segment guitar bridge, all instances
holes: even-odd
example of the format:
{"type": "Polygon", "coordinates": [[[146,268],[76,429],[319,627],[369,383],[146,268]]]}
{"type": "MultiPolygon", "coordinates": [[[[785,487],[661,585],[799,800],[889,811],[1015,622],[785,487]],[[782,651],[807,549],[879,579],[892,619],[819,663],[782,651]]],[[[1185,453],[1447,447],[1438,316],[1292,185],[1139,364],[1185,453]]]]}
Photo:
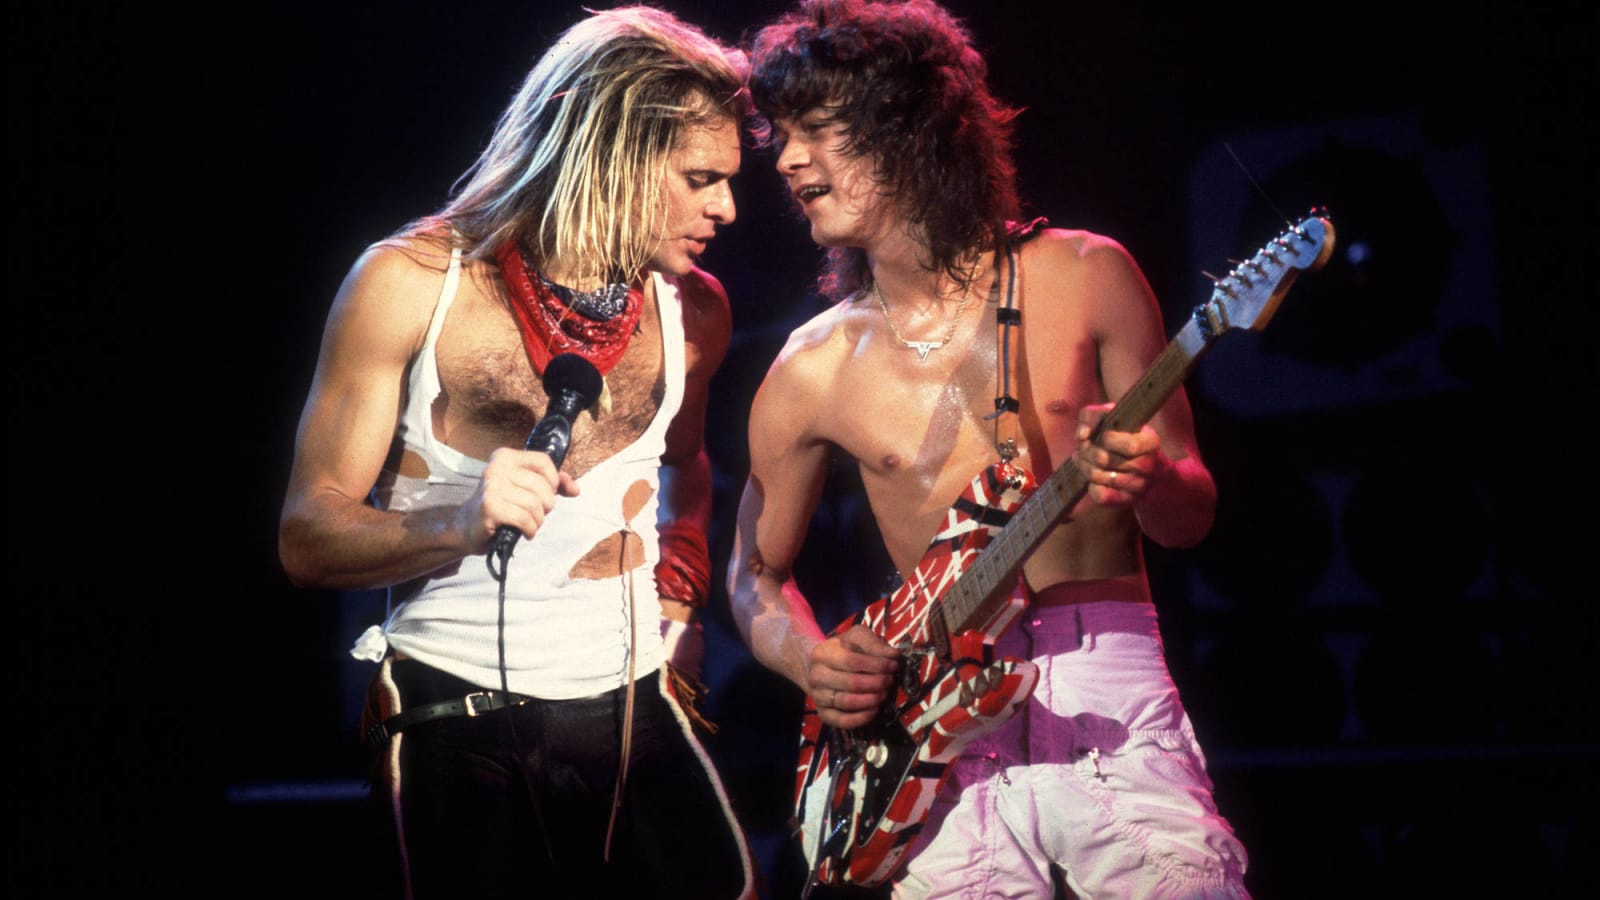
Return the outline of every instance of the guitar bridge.
{"type": "Polygon", "coordinates": [[[898,673],[899,687],[906,696],[908,703],[913,703],[921,699],[926,690],[927,681],[922,678],[920,672],[925,660],[933,658],[938,654],[936,648],[928,645],[915,645],[902,650],[900,669],[898,673]]]}

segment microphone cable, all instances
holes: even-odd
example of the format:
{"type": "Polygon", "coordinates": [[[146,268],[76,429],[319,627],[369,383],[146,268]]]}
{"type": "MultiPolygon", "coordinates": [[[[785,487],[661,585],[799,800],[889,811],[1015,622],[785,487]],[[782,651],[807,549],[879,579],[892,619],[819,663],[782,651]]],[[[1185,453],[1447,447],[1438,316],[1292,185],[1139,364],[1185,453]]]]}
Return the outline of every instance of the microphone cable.
{"type": "MultiPolygon", "coordinates": [[[[568,353],[552,357],[543,374],[543,385],[549,402],[545,416],[533,426],[524,449],[545,451],[559,471],[569,448],[573,419],[597,400],[603,387],[602,377],[590,361],[576,354],[568,353]]],[[[539,798],[524,762],[525,757],[511,704],[506,657],[506,588],[510,558],[521,533],[513,526],[501,525],[496,531],[492,545],[486,556],[486,567],[497,584],[497,649],[501,691],[506,703],[504,719],[509,730],[515,767],[525,788],[553,878],[563,896],[574,897],[566,871],[557,861],[539,798]]]]}

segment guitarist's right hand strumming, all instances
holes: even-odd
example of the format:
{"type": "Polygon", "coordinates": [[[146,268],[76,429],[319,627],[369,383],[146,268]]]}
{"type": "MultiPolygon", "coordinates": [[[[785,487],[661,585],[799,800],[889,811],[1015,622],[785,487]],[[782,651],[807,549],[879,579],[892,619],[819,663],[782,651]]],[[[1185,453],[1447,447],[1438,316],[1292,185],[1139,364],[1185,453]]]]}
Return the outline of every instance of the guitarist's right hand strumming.
{"type": "Polygon", "coordinates": [[[870,628],[857,624],[842,634],[832,635],[812,648],[807,668],[808,694],[824,724],[835,728],[850,729],[863,727],[878,717],[894,686],[896,673],[899,669],[900,652],[870,628]]]}

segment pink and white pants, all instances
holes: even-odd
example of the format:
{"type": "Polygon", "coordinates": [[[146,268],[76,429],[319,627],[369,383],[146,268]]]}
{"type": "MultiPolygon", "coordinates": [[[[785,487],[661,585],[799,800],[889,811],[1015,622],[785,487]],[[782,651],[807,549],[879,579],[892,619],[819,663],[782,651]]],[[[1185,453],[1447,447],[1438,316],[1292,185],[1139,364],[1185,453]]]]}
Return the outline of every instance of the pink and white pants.
{"type": "MultiPolygon", "coordinates": [[[[1030,659],[1040,667],[1040,680],[1027,706],[1001,728],[973,741],[953,765],[953,773],[910,852],[910,863],[892,891],[895,898],[1051,898],[1051,864],[1063,871],[1067,886],[1082,900],[1143,900],[1147,898],[1245,898],[1246,852],[1216,808],[1204,758],[1165,662],[1154,605],[1136,600],[1096,600],[1062,603],[1064,592],[1046,590],[997,643],[996,654],[1030,659]]],[[[1089,585],[1078,583],[1067,589],[1076,600],[1089,585]]],[[[1106,582],[1113,596],[1121,584],[1106,582]]]]}

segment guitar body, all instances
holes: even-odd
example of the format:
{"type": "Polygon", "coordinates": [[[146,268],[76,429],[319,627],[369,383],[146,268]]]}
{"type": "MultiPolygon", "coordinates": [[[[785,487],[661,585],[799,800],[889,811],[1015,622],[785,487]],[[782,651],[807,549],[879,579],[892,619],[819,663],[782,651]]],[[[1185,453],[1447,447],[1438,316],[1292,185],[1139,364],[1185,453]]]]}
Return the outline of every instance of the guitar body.
{"type": "Polygon", "coordinates": [[[836,634],[862,623],[902,651],[901,680],[878,722],[846,731],[824,726],[810,697],[803,717],[796,790],[796,813],[813,878],[823,884],[875,886],[893,877],[948,776],[948,766],[969,742],[1006,722],[1031,695],[1039,674],[1033,663],[1013,658],[993,659],[993,642],[1020,614],[1023,602],[1015,596],[979,627],[948,635],[938,614],[941,599],[962,576],[1034,488],[1027,472],[1001,461],[977,477],[947,513],[945,523],[912,574],[899,588],[837,627],[836,634]]]}

